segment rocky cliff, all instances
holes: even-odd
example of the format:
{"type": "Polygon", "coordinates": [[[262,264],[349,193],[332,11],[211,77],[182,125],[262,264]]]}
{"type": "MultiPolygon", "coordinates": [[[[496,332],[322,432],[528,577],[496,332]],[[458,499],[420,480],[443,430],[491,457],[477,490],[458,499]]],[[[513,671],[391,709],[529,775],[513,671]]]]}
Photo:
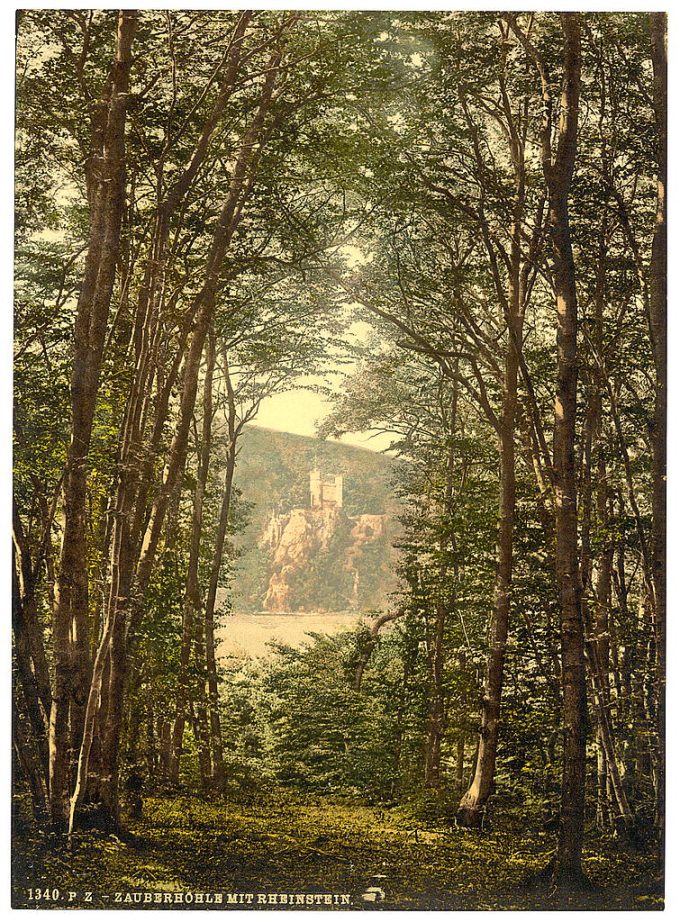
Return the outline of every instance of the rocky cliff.
{"type": "Polygon", "coordinates": [[[316,509],[295,508],[285,515],[273,516],[260,545],[269,552],[269,576],[261,610],[272,612],[287,612],[365,610],[381,607],[387,603],[387,595],[397,587],[392,572],[393,556],[392,541],[394,537],[388,516],[384,514],[364,514],[349,516],[340,508],[331,506],[316,509]]]}

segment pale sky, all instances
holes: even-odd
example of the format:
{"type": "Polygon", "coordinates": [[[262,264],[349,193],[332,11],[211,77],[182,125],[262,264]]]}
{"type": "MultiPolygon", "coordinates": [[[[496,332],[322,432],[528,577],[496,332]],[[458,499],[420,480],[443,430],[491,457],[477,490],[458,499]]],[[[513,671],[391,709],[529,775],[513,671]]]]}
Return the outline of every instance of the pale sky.
{"type": "MultiPolygon", "coordinates": [[[[333,385],[332,368],[327,377],[311,376],[300,380],[300,388],[272,396],[262,402],[258,414],[253,423],[270,429],[308,436],[315,436],[318,424],[333,410],[332,402],[312,390],[305,389],[305,385],[310,388],[333,385]]],[[[382,433],[365,431],[356,433],[349,433],[334,441],[357,446],[378,452],[389,448],[391,437],[382,433]]],[[[357,320],[350,324],[345,334],[348,342],[365,342],[371,333],[371,327],[363,321],[357,320]]],[[[370,257],[365,256],[358,247],[347,245],[341,249],[348,265],[353,267],[370,261],[370,257]]],[[[353,363],[347,363],[346,356],[342,366],[344,375],[350,373],[353,363]]],[[[347,304],[346,309],[350,315],[355,305],[347,304]]]]}
{"type": "MultiPolygon", "coordinates": [[[[303,389],[296,389],[285,393],[275,395],[265,400],[261,405],[257,416],[253,421],[254,425],[281,431],[308,436],[316,436],[316,425],[332,410],[332,404],[317,393],[303,389]]],[[[391,440],[389,436],[382,433],[374,434],[366,432],[348,434],[335,441],[358,446],[375,451],[381,451],[388,448],[391,440]]],[[[322,378],[310,378],[303,382],[311,385],[322,383],[322,378]]]]}

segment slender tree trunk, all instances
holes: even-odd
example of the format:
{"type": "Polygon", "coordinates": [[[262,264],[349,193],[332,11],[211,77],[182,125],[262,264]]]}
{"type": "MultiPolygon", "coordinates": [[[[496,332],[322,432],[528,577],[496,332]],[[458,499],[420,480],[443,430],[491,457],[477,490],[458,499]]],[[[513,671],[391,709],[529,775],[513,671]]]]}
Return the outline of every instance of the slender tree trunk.
{"type": "MultiPolygon", "coordinates": [[[[207,366],[204,379],[202,433],[198,447],[199,458],[195,485],[189,555],[183,611],[183,623],[176,705],[176,715],[173,731],[173,748],[170,775],[171,784],[179,784],[179,766],[183,743],[184,728],[191,688],[189,668],[196,631],[196,616],[200,612],[201,598],[199,578],[200,551],[203,525],[203,514],[204,500],[208,477],[212,438],[213,400],[212,396],[215,361],[215,341],[213,334],[208,337],[206,353],[207,366]]],[[[203,669],[203,657],[198,664],[203,669]]]]}
{"type": "MultiPolygon", "coordinates": [[[[442,785],[441,751],[446,722],[446,703],[444,687],[445,643],[446,625],[456,603],[458,576],[458,567],[455,557],[452,562],[446,561],[449,555],[456,552],[456,543],[454,518],[454,474],[456,458],[456,438],[458,423],[458,407],[459,389],[458,380],[453,380],[451,403],[447,421],[448,441],[445,487],[442,509],[446,530],[441,539],[439,548],[441,559],[439,574],[439,590],[442,595],[437,602],[434,630],[429,653],[430,679],[430,694],[428,728],[428,737],[426,742],[425,785],[439,793],[442,785]],[[445,584],[452,579],[452,587],[448,591],[445,584]]],[[[457,375],[457,364],[454,369],[457,375]]]]}
{"type": "MultiPolygon", "coordinates": [[[[28,631],[26,625],[27,618],[22,601],[17,570],[16,549],[13,545],[13,566],[12,575],[13,579],[12,596],[12,624],[14,636],[14,648],[18,682],[14,681],[14,693],[18,695],[22,691],[26,707],[26,710],[45,783],[47,785],[49,760],[48,756],[46,715],[49,715],[49,705],[46,710],[41,706],[40,693],[34,670],[28,631]]],[[[29,613],[28,619],[36,613],[29,613]]]]}
{"type": "MultiPolygon", "coordinates": [[[[25,646],[26,665],[30,667],[37,696],[41,706],[46,728],[50,713],[52,701],[49,670],[36,598],[36,589],[39,572],[39,561],[32,562],[24,528],[13,502],[13,596],[17,617],[16,628],[25,646]]],[[[47,550],[49,546],[49,520],[45,525],[45,563],[48,558],[47,550]]]]}
{"type": "Polygon", "coordinates": [[[564,37],[564,74],[561,121],[555,163],[544,162],[549,194],[549,213],[553,250],[553,277],[556,299],[557,323],[557,390],[555,404],[554,447],[556,570],[562,614],[561,639],[563,701],[563,769],[558,842],[553,867],[553,880],[558,885],[578,885],[584,878],[581,865],[584,824],[586,768],[587,701],[584,647],[584,630],[579,567],[575,465],[576,411],[578,372],[577,340],[578,312],[575,270],[571,241],[568,200],[576,153],[581,61],[580,14],[561,14],[564,37]]]}
{"type": "Polygon", "coordinates": [[[441,748],[445,722],[445,704],[443,686],[445,628],[450,608],[443,599],[437,605],[435,618],[434,633],[431,643],[430,665],[431,683],[428,722],[428,732],[425,753],[425,785],[435,791],[439,791],[441,787],[441,748]]]}
{"type": "Polygon", "coordinates": [[[505,387],[502,431],[499,437],[500,469],[500,486],[495,603],[489,629],[489,649],[477,757],[472,782],[460,802],[457,818],[461,825],[472,827],[481,826],[487,801],[493,789],[499,733],[500,713],[508,630],[513,561],[513,537],[515,506],[515,463],[514,426],[517,404],[517,385],[518,363],[511,335],[506,360],[505,387]]]}
{"type": "Polygon", "coordinates": [[[526,290],[522,282],[520,238],[524,208],[524,170],[521,161],[517,166],[517,191],[514,220],[511,232],[513,241],[506,318],[508,337],[505,365],[503,407],[499,437],[499,477],[500,481],[497,550],[497,563],[494,607],[489,627],[489,646],[477,758],[472,782],[460,802],[457,815],[458,824],[469,827],[481,826],[487,801],[493,789],[499,735],[501,706],[510,612],[514,546],[514,525],[516,498],[515,448],[515,431],[518,403],[518,377],[526,290]]]}
{"type": "Polygon", "coordinates": [[[549,202],[549,224],[552,241],[553,272],[557,319],[557,380],[553,442],[553,481],[555,496],[556,575],[561,607],[561,671],[563,698],[563,765],[559,833],[556,853],[551,863],[552,879],[556,886],[584,883],[581,863],[584,824],[586,767],[587,697],[584,643],[584,631],[579,564],[575,457],[577,390],[579,369],[577,351],[578,304],[568,205],[577,144],[581,64],[580,14],[560,14],[564,43],[562,97],[556,148],[553,153],[553,103],[551,85],[546,62],[511,16],[508,23],[535,64],[540,78],[544,113],[541,135],[542,161],[549,202]]]}
{"type": "Polygon", "coordinates": [[[167,783],[169,772],[171,757],[172,731],[172,724],[168,719],[161,718],[159,722],[159,728],[158,732],[159,740],[159,759],[160,773],[165,783],[167,783]]]}
{"type": "MultiPolygon", "coordinates": [[[[460,802],[457,814],[459,824],[472,827],[481,825],[485,808],[494,784],[501,715],[501,705],[510,614],[514,555],[514,523],[516,503],[515,440],[518,411],[518,381],[521,368],[526,371],[522,350],[522,338],[526,305],[530,295],[529,274],[539,243],[545,203],[543,198],[537,213],[529,255],[525,256],[526,192],[525,136],[518,122],[523,116],[513,114],[502,67],[499,77],[500,96],[507,125],[509,148],[514,174],[514,196],[512,218],[509,229],[510,245],[505,261],[508,267],[507,294],[503,293],[496,252],[485,218],[481,226],[499,302],[502,306],[507,333],[503,387],[503,401],[499,432],[499,499],[496,578],[494,606],[489,626],[487,666],[476,761],[472,782],[460,802]]],[[[508,38],[511,23],[502,16],[504,40],[508,38]]],[[[473,133],[474,145],[479,166],[482,159],[473,133]]],[[[529,391],[533,392],[528,372],[524,377],[529,391]]]]}
{"type": "Polygon", "coordinates": [[[225,548],[226,537],[229,523],[237,450],[237,438],[241,430],[236,421],[237,410],[226,351],[222,347],[222,368],[227,395],[227,412],[226,416],[228,444],[225,465],[224,483],[219,518],[214,544],[204,615],[206,662],[212,774],[212,783],[216,791],[223,794],[225,785],[223,746],[219,704],[219,690],[216,657],[215,626],[215,613],[216,599],[225,548]]]}
{"type": "Polygon", "coordinates": [[[16,697],[12,718],[12,734],[14,750],[23,775],[30,789],[34,817],[39,826],[43,825],[48,819],[47,800],[47,790],[44,767],[41,763],[40,755],[32,743],[30,734],[26,733],[23,724],[22,716],[16,704],[16,697]]]}
{"type": "MultiPolygon", "coordinates": [[[[591,641],[587,645],[587,658],[590,668],[596,717],[598,726],[598,745],[602,751],[606,775],[616,811],[614,818],[614,825],[617,831],[632,840],[635,834],[635,820],[621,776],[615,750],[614,738],[606,698],[606,693],[595,642],[591,641]]],[[[586,605],[584,600],[584,613],[586,605]]]]}
{"type": "Polygon", "coordinates": [[[598,828],[602,831],[606,832],[610,830],[612,826],[607,786],[607,777],[608,777],[606,752],[603,743],[601,734],[598,730],[597,743],[597,805],[596,820],[598,828]]]}
{"type": "Polygon", "coordinates": [[[199,619],[195,625],[195,652],[196,668],[199,678],[197,685],[194,705],[195,713],[195,736],[198,748],[198,756],[202,790],[207,794],[215,787],[213,779],[215,775],[212,765],[211,748],[211,731],[206,696],[205,667],[206,660],[205,637],[205,623],[199,619]]]}
{"type": "MultiPolygon", "coordinates": [[[[591,537],[593,514],[593,469],[597,470],[596,487],[596,509],[599,534],[605,534],[607,527],[607,490],[606,469],[601,449],[601,396],[599,374],[588,379],[590,393],[582,435],[581,514],[581,558],[580,569],[582,614],[586,636],[586,660],[589,667],[595,716],[598,724],[598,817],[609,819],[612,812],[617,832],[633,840],[635,829],[635,821],[622,780],[616,754],[610,714],[609,679],[608,596],[611,573],[611,548],[606,548],[601,552],[596,592],[592,592],[593,568],[591,537]],[[593,623],[589,601],[592,596],[595,608],[595,619],[593,623]],[[609,810],[609,795],[611,791],[613,811],[609,810]],[[597,465],[593,457],[593,443],[596,447],[597,465]]],[[[598,351],[598,360],[602,362],[602,327],[604,296],[604,228],[600,240],[600,258],[595,304],[595,344],[598,351]]]]}
{"type": "Polygon", "coordinates": [[[236,455],[236,446],[234,428],[232,424],[226,460],[224,485],[220,513],[215,541],[204,614],[206,663],[212,773],[212,783],[216,791],[223,794],[226,780],[224,768],[223,745],[219,703],[219,689],[216,656],[215,625],[215,613],[216,597],[224,552],[226,536],[229,520],[236,455]]]}
{"type": "MultiPolygon", "coordinates": [[[[462,797],[465,790],[465,758],[466,744],[464,723],[460,722],[459,733],[456,750],[456,771],[457,795],[462,797]]],[[[461,675],[465,675],[467,659],[465,649],[461,649],[458,655],[458,668],[461,675]]]]}
{"type": "Polygon", "coordinates": [[[667,84],[666,13],[653,13],[651,17],[654,109],[656,118],[658,168],[657,183],[657,207],[650,268],[650,312],[652,340],[656,374],[654,416],[652,521],[652,558],[655,605],[658,759],[656,798],[656,822],[658,831],[660,855],[663,855],[665,838],[665,739],[666,707],[665,699],[666,679],[666,490],[667,382],[667,227],[666,204],[667,160],[667,84]]]}
{"type": "Polygon", "coordinates": [[[146,709],[146,723],[145,756],[148,783],[150,787],[156,783],[159,767],[155,728],[155,717],[154,713],[153,702],[149,696],[146,709]]]}

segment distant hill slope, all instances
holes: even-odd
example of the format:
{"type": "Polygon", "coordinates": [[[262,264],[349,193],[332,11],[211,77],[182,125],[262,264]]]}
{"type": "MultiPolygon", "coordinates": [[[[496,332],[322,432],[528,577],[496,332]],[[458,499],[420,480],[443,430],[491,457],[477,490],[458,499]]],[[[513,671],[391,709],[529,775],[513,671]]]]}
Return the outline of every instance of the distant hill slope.
{"type": "Polygon", "coordinates": [[[397,534],[399,505],[391,490],[390,477],[397,461],[387,456],[353,446],[250,426],[243,431],[234,484],[250,507],[246,528],[234,539],[240,553],[232,586],[233,609],[237,611],[315,611],[366,610],[386,605],[388,594],[396,589],[394,540],[397,534]],[[325,478],[344,476],[343,508],[330,515],[314,515],[310,509],[309,473],[316,466],[325,478]],[[271,531],[272,514],[276,513],[283,527],[271,531]]]}

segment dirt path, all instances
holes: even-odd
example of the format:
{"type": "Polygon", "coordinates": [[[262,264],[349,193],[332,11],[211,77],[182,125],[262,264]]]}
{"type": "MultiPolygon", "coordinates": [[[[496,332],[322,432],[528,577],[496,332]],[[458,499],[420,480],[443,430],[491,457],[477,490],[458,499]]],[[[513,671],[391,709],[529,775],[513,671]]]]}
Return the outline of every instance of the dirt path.
{"type": "MultiPolygon", "coordinates": [[[[146,800],[144,819],[130,826],[134,838],[129,842],[94,834],[82,836],[72,855],[46,851],[36,843],[32,860],[27,855],[16,878],[15,906],[58,907],[261,909],[456,909],[559,908],[567,905],[520,886],[527,873],[545,866],[552,846],[552,836],[545,834],[475,833],[416,825],[404,811],[353,806],[282,804],[267,806],[209,805],[187,798],[146,800]],[[44,897],[44,890],[59,892],[44,897]]],[[[584,864],[600,889],[568,905],[592,908],[661,908],[659,896],[653,896],[652,862],[617,849],[609,848],[588,853],[584,864]]]]}

